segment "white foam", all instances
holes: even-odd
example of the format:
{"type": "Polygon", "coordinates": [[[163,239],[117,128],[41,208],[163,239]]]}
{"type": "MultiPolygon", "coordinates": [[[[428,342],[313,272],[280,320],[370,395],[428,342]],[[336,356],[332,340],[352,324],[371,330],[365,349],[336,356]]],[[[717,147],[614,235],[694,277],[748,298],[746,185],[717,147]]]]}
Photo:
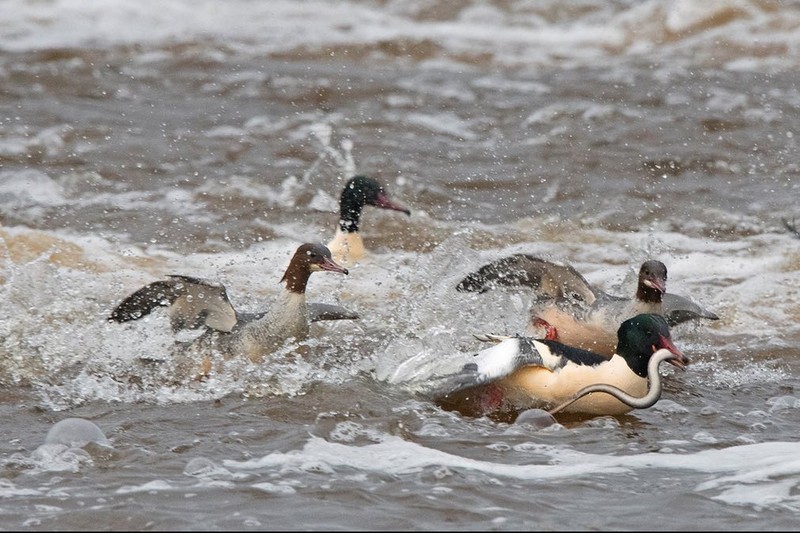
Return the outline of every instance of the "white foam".
{"type": "Polygon", "coordinates": [[[7,208],[17,210],[39,206],[55,206],[67,204],[64,190],[57,182],[42,172],[31,169],[27,170],[4,171],[0,172],[0,202],[7,208]]]}
{"type": "Polygon", "coordinates": [[[356,447],[312,436],[301,450],[271,453],[261,458],[244,461],[225,460],[224,465],[229,469],[247,471],[293,469],[308,461],[322,462],[336,472],[351,471],[407,476],[433,468],[477,472],[510,480],[545,481],[601,475],[647,476],[648,470],[687,471],[705,475],[710,479],[695,486],[694,491],[728,503],[766,507],[780,506],[795,509],[800,505],[800,495],[793,494],[791,488],[800,480],[800,442],[774,442],[705,450],[695,453],[673,453],[655,452],[632,455],[599,455],[580,452],[562,447],[535,445],[536,453],[549,456],[548,464],[509,464],[465,458],[391,436],[387,436],[379,442],[356,447]]]}
{"type": "Polygon", "coordinates": [[[479,5],[453,11],[452,19],[427,16],[428,0],[374,4],[343,0],[339,2],[275,0],[269,2],[194,0],[141,0],[135,3],[119,0],[89,3],[79,0],[61,0],[44,3],[33,0],[6,0],[0,38],[5,48],[14,51],[56,47],[105,46],[136,43],[153,44],[190,40],[219,40],[242,51],[261,53],[387,42],[430,41],[443,48],[444,55],[426,60],[432,67],[448,58],[463,56],[490,57],[496,63],[513,66],[555,65],[568,67],[626,56],[670,57],[670,63],[715,58],[722,43],[730,43],[739,55],[726,59],[732,68],[785,68],[798,65],[796,56],[779,52],[796,48],[798,35],[793,31],[799,16],[792,5],[767,7],[754,0],[718,0],[698,4],[690,0],[677,2],[668,9],[659,1],[582,4],[583,9],[552,9],[523,2],[499,6],[479,5]]]}

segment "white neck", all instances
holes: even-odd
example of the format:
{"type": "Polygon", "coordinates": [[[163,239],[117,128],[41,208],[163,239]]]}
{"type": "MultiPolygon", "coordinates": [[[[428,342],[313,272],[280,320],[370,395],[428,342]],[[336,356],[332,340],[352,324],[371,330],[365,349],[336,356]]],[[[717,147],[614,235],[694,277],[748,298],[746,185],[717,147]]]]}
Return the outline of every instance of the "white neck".
{"type": "Polygon", "coordinates": [[[268,313],[258,320],[248,323],[241,331],[242,348],[248,357],[254,362],[258,362],[271,353],[287,339],[293,337],[299,341],[303,340],[307,337],[309,330],[309,322],[305,294],[292,292],[284,288],[282,292],[274,302],[268,313]]]}
{"type": "Polygon", "coordinates": [[[341,264],[350,265],[363,259],[366,251],[361,236],[358,232],[344,232],[339,228],[331,241],[327,245],[331,251],[334,261],[341,264]]]}

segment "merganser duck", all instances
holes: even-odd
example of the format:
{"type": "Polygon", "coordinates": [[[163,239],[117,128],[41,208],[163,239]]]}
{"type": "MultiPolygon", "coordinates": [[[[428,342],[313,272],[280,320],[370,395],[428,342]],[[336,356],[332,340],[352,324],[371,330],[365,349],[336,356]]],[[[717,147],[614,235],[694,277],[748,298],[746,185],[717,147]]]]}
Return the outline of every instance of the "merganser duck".
{"type": "Polygon", "coordinates": [[[298,247],[280,281],[285,284],[283,292],[267,311],[253,313],[243,313],[234,309],[222,284],[188,276],[170,275],[167,280],[160,280],[144,286],[123,300],[111,313],[107,320],[121,323],[141,318],[160,306],[169,306],[170,322],[173,330],[205,328],[205,332],[192,343],[196,346],[210,342],[226,356],[242,355],[254,362],[259,362],[290,338],[300,341],[308,337],[311,322],[323,320],[357,319],[358,315],[338,306],[329,304],[307,303],[305,293],[308,280],[312,272],[327,271],[348,274],[348,270],[332,260],[330,249],[321,244],[305,243],[298,247]]]}
{"type": "Polygon", "coordinates": [[[616,330],[621,322],[638,314],[653,313],[664,315],[670,327],[694,319],[718,320],[718,316],[682,296],[666,292],[667,268],[660,260],[646,260],[640,268],[636,292],[633,299],[611,295],[593,286],[571,266],[561,265],[525,254],[517,254],[492,262],[464,278],[456,288],[460,291],[484,292],[498,286],[530,286],[536,291],[537,299],[531,306],[529,332],[535,331],[537,320],[541,320],[551,328],[549,339],[611,356],[616,346],[616,330]]]}
{"type": "Polygon", "coordinates": [[[617,343],[617,330],[622,321],[640,314],[649,313],[663,314],[662,296],[666,291],[667,272],[666,267],[661,261],[651,260],[643,263],[640,268],[635,298],[623,298],[609,295],[601,291],[596,291],[596,297],[587,307],[582,300],[576,300],[568,297],[556,298],[545,298],[535,301],[530,308],[530,330],[537,320],[541,320],[555,330],[548,335],[565,344],[593,351],[609,357],[614,354],[617,343]]]}
{"type": "Polygon", "coordinates": [[[365,248],[359,229],[359,223],[363,208],[367,205],[385,209],[400,211],[410,216],[409,209],[390,200],[379,182],[374,178],[358,175],[349,179],[341,193],[340,202],[340,217],[335,235],[327,245],[330,250],[335,261],[347,265],[352,264],[362,259],[365,254],[365,248]]]}
{"type": "Polygon", "coordinates": [[[648,407],[657,401],[661,391],[658,369],[659,362],[666,361],[683,370],[690,361],[672,343],[668,325],[663,316],[656,314],[642,314],[624,321],[618,329],[618,347],[610,359],[600,354],[566,345],[556,341],[523,337],[477,336],[481,340],[490,340],[498,343],[476,354],[475,361],[465,365],[460,372],[444,378],[443,394],[435,395],[435,402],[443,408],[460,412],[466,416],[495,415],[532,408],[553,407],[551,413],[564,412],[594,415],[622,415],[634,409],[648,407]],[[653,389],[648,393],[648,376],[653,389]]]}

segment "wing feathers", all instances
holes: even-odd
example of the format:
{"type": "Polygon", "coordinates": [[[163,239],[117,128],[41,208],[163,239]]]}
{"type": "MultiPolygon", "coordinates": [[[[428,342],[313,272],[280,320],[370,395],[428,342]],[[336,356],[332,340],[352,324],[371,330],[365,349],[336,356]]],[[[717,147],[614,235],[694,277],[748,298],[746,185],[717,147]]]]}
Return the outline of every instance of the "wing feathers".
{"type": "MultiPolygon", "coordinates": [[[[509,376],[522,367],[535,366],[555,372],[569,364],[594,366],[607,362],[607,358],[593,352],[565,345],[557,341],[539,340],[528,337],[505,337],[491,347],[476,353],[474,362],[466,363],[460,371],[445,378],[441,389],[449,394],[465,389],[493,382],[509,376]]],[[[487,335],[487,340],[499,340],[499,336],[487,335]]]]}
{"type": "Polygon", "coordinates": [[[543,297],[558,298],[568,298],[585,302],[591,304],[596,298],[595,290],[579,272],[569,265],[561,265],[526,254],[515,254],[511,256],[499,259],[482,267],[464,278],[456,287],[459,292],[485,292],[498,286],[521,287],[532,287],[543,297]]]}
{"type": "Polygon", "coordinates": [[[175,289],[173,280],[167,281],[157,281],[142,287],[126,298],[113,310],[109,317],[109,320],[120,322],[125,322],[139,319],[150,313],[157,307],[171,305],[180,294],[175,289]]]}
{"type": "Polygon", "coordinates": [[[139,319],[149,314],[158,307],[169,306],[170,321],[173,330],[192,329],[204,326],[223,332],[230,332],[237,323],[236,313],[231,304],[224,287],[220,284],[186,276],[171,275],[168,280],[162,280],[151,283],[141,288],[123,300],[110,314],[109,321],[124,322],[139,319]]]}
{"type": "Polygon", "coordinates": [[[312,322],[332,320],[352,320],[359,319],[359,315],[356,313],[334,304],[330,304],[311,302],[307,304],[309,315],[309,320],[312,322]]]}

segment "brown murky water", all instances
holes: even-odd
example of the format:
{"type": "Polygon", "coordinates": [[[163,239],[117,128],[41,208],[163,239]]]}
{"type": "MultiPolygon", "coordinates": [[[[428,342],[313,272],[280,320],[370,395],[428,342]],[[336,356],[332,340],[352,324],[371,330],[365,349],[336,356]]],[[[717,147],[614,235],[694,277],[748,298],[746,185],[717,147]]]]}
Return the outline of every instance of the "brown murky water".
{"type": "Polygon", "coordinates": [[[456,529],[797,529],[799,475],[797,464],[800,240],[783,225],[797,215],[800,91],[790,46],[796,42],[797,7],[727,2],[695,12],[683,1],[669,13],[666,2],[472,3],[460,10],[445,2],[345,2],[339,6],[234,2],[218,13],[210,2],[193,9],[169,1],[146,22],[133,10],[128,26],[98,7],[95,42],[70,36],[70,6],[54,3],[51,20],[33,2],[18,0],[0,45],[0,280],[0,409],[4,438],[0,440],[0,527],[31,530],[456,529]],[[630,295],[641,260],[656,256],[669,266],[669,291],[692,297],[721,316],[718,322],[676,327],[674,341],[694,362],[684,374],[666,370],[666,389],[655,407],[618,417],[564,418],[547,430],[490,418],[471,419],[438,408],[426,393],[425,379],[465,360],[482,347],[471,334],[522,332],[530,295],[518,290],[465,295],[453,289],[462,276],[491,260],[520,250],[569,263],[609,292],[630,295]],[[341,185],[352,173],[374,174],[413,215],[367,209],[361,225],[370,257],[345,276],[314,274],[308,297],[357,309],[361,320],[315,324],[301,355],[288,349],[260,367],[237,364],[202,383],[186,378],[169,355],[173,337],[162,314],[125,326],[104,320],[121,297],[168,272],[221,280],[238,309],[259,310],[277,293],[279,275],[299,242],[328,240],[334,233],[341,185]],[[70,417],[86,418],[102,429],[113,446],[66,450],[41,445],[54,422],[70,417]],[[168,14],[185,36],[166,35],[168,14]],[[153,38],[127,38],[152,23],[153,38]],[[224,30],[208,21],[237,22],[224,30]]]}

